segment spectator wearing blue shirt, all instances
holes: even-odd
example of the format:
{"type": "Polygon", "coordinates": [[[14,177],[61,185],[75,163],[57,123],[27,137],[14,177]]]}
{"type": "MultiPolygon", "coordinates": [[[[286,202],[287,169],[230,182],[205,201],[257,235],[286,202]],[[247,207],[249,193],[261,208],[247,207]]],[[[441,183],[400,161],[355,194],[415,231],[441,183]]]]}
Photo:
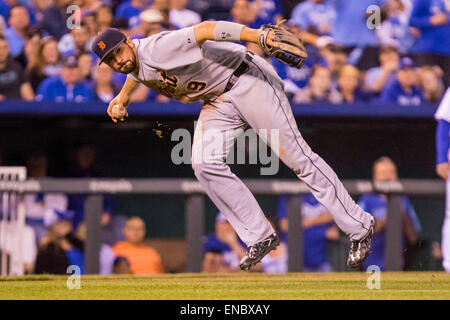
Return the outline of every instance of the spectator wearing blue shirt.
{"type": "Polygon", "coordinates": [[[38,25],[46,32],[50,35],[54,37],[58,42],[64,34],[69,32],[69,29],[67,27],[63,12],[60,8],[56,7],[54,1],[50,0],[50,1],[43,0],[45,1],[34,1],[38,14],[38,25]]]}
{"type": "Polygon", "coordinates": [[[20,5],[16,5],[11,8],[10,12],[9,23],[9,27],[4,32],[4,36],[8,41],[10,49],[11,56],[15,57],[22,53],[25,44],[25,40],[30,24],[29,14],[27,10],[24,6],[20,5]]]}
{"type": "Polygon", "coordinates": [[[380,66],[371,68],[366,72],[364,82],[364,87],[367,91],[372,93],[374,96],[378,96],[385,86],[386,82],[392,77],[396,77],[395,76],[397,72],[400,58],[399,51],[395,46],[390,45],[386,45],[381,47],[379,56],[380,66]]]}
{"type": "MultiPolygon", "coordinates": [[[[304,271],[309,272],[329,272],[333,270],[327,255],[327,240],[337,240],[339,237],[339,231],[334,223],[331,215],[326,208],[321,205],[313,195],[306,195],[302,197],[302,204],[301,208],[304,245],[304,271]]],[[[281,241],[286,241],[287,233],[289,228],[287,216],[287,204],[291,196],[287,195],[281,195],[278,203],[277,216],[280,228],[280,235],[281,241]]]]}
{"type": "MultiPolygon", "coordinates": [[[[311,44],[319,48],[322,48],[333,42],[333,38],[331,38],[331,28],[334,22],[335,16],[336,14],[334,6],[327,0],[308,0],[298,4],[293,10],[289,24],[294,24],[300,28],[300,36],[306,45],[311,44]]],[[[308,54],[312,50],[307,46],[308,54]]]]}
{"type": "MultiPolygon", "coordinates": [[[[358,203],[364,211],[369,213],[376,218],[377,222],[376,226],[375,235],[373,239],[371,253],[363,264],[363,269],[367,269],[370,265],[377,265],[381,270],[385,270],[385,257],[386,237],[385,230],[387,219],[387,196],[380,194],[365,194],[360,199],[358,203]]],[[[403,244],[406,249],[405,251],[409,254],[408,249],[412,252],[418,241],[418,235],[421,229],[421,226],[414,209],[406,195],[402,200],[403,205],[402,210],[402,227],[404,239],[403,244]]],[[[376,182],[390,182],[398,180],[397,169],[395,163],[389,157],[381,157],[374,162],[373,169],[373,180],[376,182]]],[[[414,260],[414,257],[402,257],[405,269],[410,268],[411,263],[409,260],[414,260]],[[404,263],[408,260],[408,264],[404,263]]]]}
{"type": "Polygon", "coordinates": [[[306,86],[298,90],[293,97],[293,102],[298,104],[307,103],[328,103],[332,102],[335,93],[332,88],[331,81],[331,73],[329,69],[325,66],[319,64],[315,64],[312,69],[312,74],[306,86]]]}
{"type": "Polygon", "coordinates": [[[215,228],[215,233],[207,237],[204,241],[204,254],[202,272],[223,272],[238,271],[240,260],[245,255],[246,249],[245,243],[240,239],[235,231],[223,214],[219,212],[216,217],[215,228]]]}
{"type": "Polygon", "coordinates": [[[293,67],[281,62],[273,57],[272,64],[278,74],[283,80],[285,85],[285,91],[290,99],[292,97],[308,84],[308,80],[310,79],[313,69],[312,63],[310,59],[306,59],[304,65],[300,69],[293,67]]]}
{"type": "Polygon", "coordinates": [[[377,47],[378,43],[375,32],[375,28],[368,28],[367,23],[367,10],[369,6],[376,5],[381,8],[386,0],[333,0],[336,12],[336,17],[333,25],[331,35],[335,42],[345,47],[348,54],[349,52],[349,62],[361,70],[367,70],[378,65],[378,52],[377,47]]]}
{"type": "Polygon", "coordinates": [[[387,83],[381,93],[380,100],[381,103],[396,103],[403,106],[420,106],[423,101],[423,93],[421,88],[417,86],[416,74],[414,68],[415,66],[413,61],[409,57],[405,57],[400,60],[399,69],[396,76],[391,78],[387,83]]]}
{"type": "Polygon", "coordinates": [[[42,81],[38,88],[36,99],[38,101],[71,102],[78,102],[93,101],[93,92],[91,84],[85,81],[80,81],[80,72],[76,58],[72,56],[65,57],[61,69],[61,75],[49,77],[42,81]]]}
{"type": "Polygon", "coordinates": [[[450,86],[450,8],[447,0],[415,0],[410,19],[410,25],[420,30],[420,37],[417,46],[418,55],[416,60],[420,66],[425,65],[439,65],[443,70],[445,74],[445,85],[450,86]]]}
{"type": "Polygon", "coordinates": [[[298,4],[294,9],[291,16],[291,22],[295,23],[301,28],[306,31],[322,36],[331,34],[331,28],[334,22],[336,14],[334,6],[330,2],[326,0],[308,0],[298,4]]]}
{"type": "Polygon", "coordinates": [[[27,9],[29,16],[31,25],[35,25],[37,21],[36,20],[36,11],[34,7],[35,3],[31,4],[27,3],[27,1],[12,0],[0,0],[0,14],[5,19],[3,20],[8,21],[10,16],[10,12],[11,8],[17,5],[21,5],[25,7],[27,9]]]}
{"type": "Polygon", "coordinates": [[[279,0],[249,0],[249,1],[257,11],[255,21],[249,26],[253,28],[258,28],[264,24],[273,24],[281,21],[283,17],[281,1],[279,0]]]}
{"type": "Polygon", "coordinates": [[[379,41],[380,45],[391,45],[397,47],[402,54],[411,54],[415,53],[417,40],[420,37],[419,30],[409,25],[410,16],[412,9],[412,4],[411,0],[388,0],[386,4],[383,8],[382,21],[380,27],[376,29],[376,34],[379,41]]]}
{"type": "Polygon", "coordinates": [[[116,12],[116,17],[120,18],[124,18],[128,19],[129,27],[133,28],[139,24],[139,15],[144,9],[148,7],[150,1],[146,0],[131,0],[123,2],[117,7],[116,12]]]}

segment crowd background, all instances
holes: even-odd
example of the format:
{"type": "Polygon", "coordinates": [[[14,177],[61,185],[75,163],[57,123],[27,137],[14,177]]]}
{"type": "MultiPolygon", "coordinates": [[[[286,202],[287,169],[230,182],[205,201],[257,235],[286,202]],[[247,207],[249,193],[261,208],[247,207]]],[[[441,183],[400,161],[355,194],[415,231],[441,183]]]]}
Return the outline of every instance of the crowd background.
{"type": "MultiPolygon", "coordinates": [[[[129,1],[107,0],[0,0],[0,101],[0,107],[9,100],[42,101],[65,102],[110,101],[119,91],[126,75],[113,72],[107,65],[97,65],[97,59],[90,49],[92,39],[102,30],[109,27],[118,28],[132,39],[146,37],[165,30],[173,30],[194,25],[206,20],[229,20],[255,28],[266,23],[276,23],[287,18],[285,25],[304,40],[309,55],[303,69],[296,69],[266,57],[284,80],[286,93],[293,103],[351,105],[360,103],[377,105],[392,103],[407,107],[428,108],[437,104],[450,84],[450,4],[444,0],[306,0],[302,1],[260,0],[133,0],[129,1]]],[[[28,194],[25,200],[27,215],[27,273],[66,273],[67,265],[79,265],[84,273],[83,249],[86,233],[84,221],[84,195],[28,194]]],[[[144,274],[177,271],[164,268],[160,254],[168,254],[149,247],[145,241],[152,229],[142,219],[127,211],[127,217],[120,216],[112,198],[105,197],[102,224],[101,274],[128,273],[144,274]]],[[[329,271],[333,269],[327,254],[327,245],[342,238],[328,212],[311,195],[302,198],[305,271],[329,271]]],[[[224,217],[218,212],[214,225],[216,231],[204,238],[203,272],[238,271],[238,263],[246,248],[224,217]]],[[[369,262],[384,267],[384,224],[386,220],[386,198],[381,195],[363,195],[358,203],[379,220],[374,252],[369,262]]],[[[405,255],[403,259],[406,271],[413,267],[414,256],[418,248],[421,225],[409,200],[405,197],[403,222],[405,255]]],[[[65,177],[93,177],[102,175],[94,167],[96,149],[93,145],[82,143],[73,148],[65,177]]],[[[287,272],[287,248],[284,240],[278,250],[271,252],[255,270],[272,273],[287,272]]],[[[30,178],[44,178],[52,169],[44,152],[33,152],[25,162],[30,178]]],[[[398,180],[396,164],[391,158],[383,157],[374,161],[373,180],[398,180]]],[[[286,215],[287,196],[282,196],[272,215],[274,225],[285,241],[288,229],[286,215]]],[[[131,100],[164,103],[172,101],[168,98],[140,85],[131,100]]],[[[264,56],[256,44],[240,43],[257,54],[264,56]]],[[[432,254],[437,260],[441,257],[439,243],[435,242],[432,254]]],[[[4,158],[12,158],[5,151],[4,158]]]]}
{"type": "MultiPolygon", "coordinates": [[[[116,95],[125,80],[125,76],[111,71],[107,66],[97,66],[96,59],[90,49],[91,40],[102,30],[109,27],[118,28],[133,39],[146,37],[164,30],[173,30],[194,25],[206,20],[229,20],[255,28],[266,23],[275,23],[287,18],[285,25],[304,40],[309,56],[304,67],[299,70],[269,59],[286,83],[286,91],[294,103],[318,103],[351,104],[362,102],[378,104],[389,102],[407,106],[425,106],[439,101],[450,82],[450,29],[448,0],[306,0],[302,1],[262,0],[153,0],[133,0],[129,1],[107,0],[0,0],[0,99],[22,99],[28,101],[109,101],[116,95]]],[[[167,102],[171,100],[142,86],[133,94],[133,101],[146,101],[167,102]]],[[[257,54],[264,55],[257,45],[241,43],[257,54]]]]}

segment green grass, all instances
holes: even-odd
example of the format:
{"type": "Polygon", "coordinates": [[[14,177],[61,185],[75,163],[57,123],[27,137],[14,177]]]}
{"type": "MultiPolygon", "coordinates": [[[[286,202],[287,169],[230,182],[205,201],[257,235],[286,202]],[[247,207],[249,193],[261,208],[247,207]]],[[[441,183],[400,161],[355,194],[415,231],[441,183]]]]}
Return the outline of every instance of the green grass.
{"type": "Polygon", "coordinates": [[[369,273],[331,273],[327,274],[307,273],[294,273],[283,275],[272,275],[253,273],[221,274],[170,274],[150,276],[81,276],[81,289],[68,290],[66,283],[68,276],[57,276],[47,275],[0,278],[0,299],[117,299],[176,300],[180,299],[193,300],[199,299],[206,300],[221,299],[225,300],[248,299],[272,300],[325,299],[450,299],[450,274],[435,272],[415,272],[381,273],[381,290],[369,290],[366,285],[369,273]]]}

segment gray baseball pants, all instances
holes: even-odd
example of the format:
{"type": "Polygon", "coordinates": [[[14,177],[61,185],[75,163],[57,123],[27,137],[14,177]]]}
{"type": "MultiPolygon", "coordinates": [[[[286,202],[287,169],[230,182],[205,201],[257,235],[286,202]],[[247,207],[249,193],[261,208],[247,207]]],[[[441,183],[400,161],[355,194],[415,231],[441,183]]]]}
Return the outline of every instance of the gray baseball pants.
{"type": "Polygon", "coordinates": [[[339,228],[347,234],[351,240],[359,240],[367,233],[370,225],[371,215],[363,211],[352,199],[335,173],[325,161],[312,151],[299,132],[288,99],[284,93],[283,82],[276,73],[272,66],[261,58],[254,55],[249,70],[238,78],[232,89],[216,100],[203,105],[195,131],[192,152],[192,165],[196,176],[210,198],[217,207],[226,217],[242,240],[248,245],[252,245],[268,237],[274,230],[251,192],[239,178],[231,172],[230,167],[225,163],[227,154],[233,146],[237,134],[248,125],[258,133],[260,129],[279,130],[278,148],[273,148],[270,133],[265,141],[276,152],[279,157],[309,188],[318,201],[324,205],[331,214],[339,228]],[[212,132],[223,137],[217,141],[209,140],[214,146],[209,145],[206,136],[212,132]]]}

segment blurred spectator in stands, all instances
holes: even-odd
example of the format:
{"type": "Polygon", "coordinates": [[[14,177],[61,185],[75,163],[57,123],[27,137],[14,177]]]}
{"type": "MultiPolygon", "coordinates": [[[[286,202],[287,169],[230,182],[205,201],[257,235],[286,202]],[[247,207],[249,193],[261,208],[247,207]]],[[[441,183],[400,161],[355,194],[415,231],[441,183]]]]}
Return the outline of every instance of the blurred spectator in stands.
{"type": "Polygon", "coordinates": [[[32,87],[35,92],[37,92],[38,87],[41,82],[45,79],[50,76],[54,76],[58,75],[61,67],[61,56],[58,49],[57,42],[53,37],[49,36],[48,37],[42,38],[39,42],[39,46],[37,52],[32,56],[26,70],[32,87]]]}
{"type": "Polygon", "coordinates": [[[115,15],[119,18],[127,18],[128,22],[130,28],[133,28],[139,24],[139,16],[140,12],[146,9],[149,5],[149,0],[131,0],[129,1],[125,1],[120,4],[117,9],[115,15]]]}
{"type": "Polygon", "coordinates": [[[140,13],[139,17],[140,19],[140,24],[136,29],[140,37],[144,38],[160,32],[164,30],[163,24],[164,22],[164,18],[160,11],[156,9],[150,8],[140,13]]]}
{"type": "Polygon", "coordinates": [[[82,275],[84,272],[84,267],[83,242],[74,235],[72,225],[67,221],[61,220],[52,224],[48,229],[47,235],[43,238],[37,255],[34,272],[37,274],[49,273],[47,274],[67,274],[67,268],[71,265],[75,265],[79,267],[82,275]]]}
{"type": "Polygon", "coordinates": [[[376,35],[381,46],[395,46],[403,54],[413,53],[415,49],[415,44],[420,35],[418,29],[409,26],[410,15],[412,10],[412,0],[387,0],[386,4],[383,6],[381,14],[381,25],[375,29],[376,35]]]}
{"type": "Polygon", "coordinates": [[[369,100],[369,95],[361,89],[359,83],[360,75],[360,71],[355,67],[351,65],[347,65],[341,68],[338,81],[337,93],[332,95],[330,99],[331,103],[346,104],[352,104],[356,103],[365,102],[369,100]]]}
{"type": "Polygon", "coordinates": [[[250,26],[254,28],[258,28],[264,24],[275,24],[283,19],[283,14],[282,5],[280,0],[249,0],[250,4],[251,13],[250,17],[253,22],[250,26]]]}
{"type": "Polygon", "coordinates": [[[170,11],[169,15],[170,23],[178,29],[186,27],[195,25],[201,22],[201,16],[197,13],[193,11],[186,8],[187,0],[170,0],[170,11]]]}
{"type": "Polygon", "coordinates": [[[80,76],[81,80],[86,81],[91,81],[92,79],[92,74],[93,62],[94,58],[91,52],[87,51],[84,51],[79,54],[77,58],[78,58],[78,67],[80,71],[80,76]]]}
{"type": "Polygon", "coordinates": [[[113,71],[108,65],[104,64],[100,64],[95,67],[94,74],[94,90],[95,100],[99,100],[108,103],[120,92],[121,87],[117,86],[116,84],[112,82],[113,71]]]}
{"type": "MultiPolygon", "coordinates": [[[[103,194],[103,211],[101,217],[101,224],[102,230],[101,234],[102,242],[109,245],[113,244],[124,239],[123,233],[123,229],[125,225],[126,218],[113,212],[114,205],[113,196],[109,194],[103,194]]],[[[95,166],[96,153],[93,145],[86,141],[81,141],[76,144],[72,154],[71,155],[71,168],[68,176],[72,177],[81,178],[97,177],[100,176],[95,166]]],[[[75,228],[84,221],[85,203],[86,195],[82,194],[69,194],[69,209],[74,212],[72,223],[75,228]]]]}
{"type": "Polygon", "coordinates": [[[419,106],[423,101],[423,94],[422,89],[418,86],[416,74],[414,69],[416,64],[408,57],[403,57],[399,63],[399,69],[396,76],[389,79],[381,93],[380,102],[385,103],[396,103],[405,106],[419,106]]]}
{"type": "MultiPolygon", "coordinates": [[[[288,254],[286,240],[284,236],[284,239],[281,239],[280,244],[276,249],[271,251],[262,259],[260,264],[262,272],[271,274],[282,273],[288,273],[288,254]]],[[[278,224],[271,221],[272,226],[277,234],[280,234],[278,224]]]]}
{"type": "MultiPolygon", "coordinates": [[[[197,12],[201,15],[202,21],[211,20],[228,20],[229,18],[231,9],[235,0],[196,0],[188,2],[188,8],[197,12]]],[[[157,0],[155,1],[161,1],[157,0]]]]}
{"type": "Polygon", "coordinates": [[[378,65],[378,52],[377,47],[378,43],[375,33],[375,24],[372,29],[368,27],[368,23],[372,22],[376,22],[373,15],[378,13],[375,11],[369,18],[367,11],[369,6],[377,5],[380,8],[385,0],[334,0],[333,2],[336,12],[336,17],[333,25],[331,35],[335,42],[345,47],[346,53],[349,53],[349,63],[364,71],[369,69],[378,65]]]}
{"type": "Polygon", "coordinates": [[[15,57],[21,53],[24,47],[26,35],[30,27],[29,14],[25,6],[20,5],[16,5],[11,8],[10,12],[9,23],[9,27],[4,32],[4,36],[7,40],[10,48],[11,56],[15,57]]]}
{"type": "Polygon", "coordinates": [[[442,70],[437,66],[433,67],[429,66],[425,66],[418,68],[417,73],[418,78],[423,91],[424,102],[432,103],[436,103],[440,102],[444,92],[443,82],[442,75],[442,70]]]}
{"type": "Polygon", "coordinates": [[[291,17],[291,21],[299,26],[303,30],[314,34],[318,36],[329,35],[331,34],[331,29],[336,15],[334,6],[329,1],[323,0],[306,0],[297,5],[292,12],[291,17]]]}
{"type": "Polygon", "coordinates": [[[130,264],[127,258],[122,256],[118,256],[120,257],[116,257],[113,263],[113,274],[132,274],[130,264]]]}
{"type": "Polygon", "coordinates": [[[328,44],[320,50],[321,57],[323,57],[324,63],[331,73],[331,88],[336,88],[339,76],[342,67],[347,64],[347,55],[343,46],[338,45],[334,44],[328,44]]]}
{"type": "MultiPolygon", "coordinates": [[[[382,194],[366,194],[361,197],[358,203],[363,210],[374,216],[377,220],[374,239],[373,240],[371,253],[362,265],[364,269],[371,265],[375,265],[379,266],[381,270],[384,270],[385,264],[385,230],[387,219],[387,196],[382,194]]],[[[421,229],[421,226],[414,209],[407,197],[403,196],[402,200],[403,204],[402,213],[402,223],[405,252],[407,248],[411,250],[417,245],[418,239],[418,235],[421,229]]],[[[373,180],[376,182],[392,182],[398,180],[397,168],[394,162],[388,157],[381,157],[374,162],[373,169],[373,180]]]]}
{"type": "Polygon", "coordinates": [[[54,37],[58,42],[63,35],[69,31],[66,25],[66,22],[62,13],[61,9],[55,6],[55,0],[33,0],[37,10],[37,17],[38,25],[46,32],[50,35],[54,37]]]}
{"type": "Polygon", "coordinates": [[[149,274],[164,273],[161,257],[157,251],[149,246],[145,245],[144,242],[146,230],[145,222],[140,217],[132,217],[127,220],[123,233],[125,237],[125,241],[119,242],[112,247],[113,250],[117,256],[125,256],[130,263],[130,265],[133,274],[149,274]]]}
{"type": "Polygon", "coordinates": [[[235,0],[231,9],[231,21],[237,23],[242,24],[247,26],[252,22],[250,14],[250,6],[248,0],[235,0]]]}
{"type": "MultiPolygon", "coordinates": [[[[301,208],[303,235],[303,251],[304,271],[309,272],[329,272],[333,270],[327,255],[327,240],[335,241],[339,239],[339,231],[334,223],[331,215],[326,208],[317,201],[312,194],[302,196],[301,208]]],[[[287,233],[289,229],[287,208],[289,200],[292,196],[288,195],[281,195],[278,204],[277,215],[279,226],[281,240],[287,241],[287,233]]]]}
{"type": "MultiPolygon", "coordinates": [[[[230,16],[231,21],[237,23],[249,26],[253,20],[251,12],[250,5],[248,0],[235,0],[231,12],[231,18],[230,16]]],[[[262,57],[265,55],[262,50],[257,44],[253,43],[246,43],[243,41],[238,41],[237,43],[247,47],[247,49],[262,57]]]]}
{"type": "MultiPolygon", "coordinates": [[[[66,195],[61,193],[28,193],[24,195],[24,201],[26,217],[26,224],[30,226],[34,229],[36,236],[36,244],[40,243],[41,239],[46,235],[46,227],[58,220],[58,216],[65,214],[68,209],[68,199],[66,195]]],[[[36,179],[40,179],[48,177],[48,161],[46,155],[40,152],[31,155],[27,161],[27,167],[28,177],[36,179]]]]}
{"type": "Polygon", "coordinates": [[[0,0],[0,14],[7,22],[10,16],[10,12],[11,8],[17,5],[23,5],[27,10],[29,14],[30,18],[30,24],[34,25],[36,22],[36,17],[34,3],[30,3],[33,1],[21,0],[0,0]]]}
{"type": "MultiPolygon", "coordinates": [[[[99,259],[99,273],[103,275],[109,275],[113,273],[113,267],[114,261],[116,257],[114,252],[109,245],[102,242],[100,246],[99,259]]],[[[81,223],[76,230],[76,237],[81,240],[85,245],[87,237],[87,227],[85,223],[81,223]]]]}
{"type": "Polygon", "coordinates": [[[410,25],[419,29],[420,33],[420,37],[418,41],[417,48],[418,55],[417,60],[419,66],[428,65],[439,65],[444,72],[444,81],[446,87],[450,85],[450,7],[447,0],[414,0],[414,4],[410,20],[410,25]]]}
{"type": "Polygon", "coordinates": [[[103,5],[97,9],[97,17],[98,31],[100,32],[107,28],[110,28],[113,20],[113,13],[110,7],[106,5],[103,5]]]}
{"type": "Polygon", "coordinates": [[[168,29],[173,29],[173,28],[170,23],[170,0],[154,0],[150,8],[158,10],[162,15],[164,18],[163,26],[168,29]]]}
{"type": "Polygon", "coordinates": [[[294,103],[329,103],[333,98],[334,92],[331,87],[331,74],[329,69],[322,65],[317,64],[313,66],[312,76],[309,81],[308,85],[298,91],[295,95],[293,99],[294,103]]]}
{"type": "Polygon", "coordinates": [[[82,21],[79,27],[74,27],[71,32],[64,35],[61,39],[58,44],[58,48],[62,55],[67,56],[73,55],[76,56],[85,51],[90,51],[89,40],[90,42],[89,34],[89,30],[87,26],[85,21],[82,21]]]}
{"type": "Polygon", "coordinates": [[[400,57],[397,47],[391,45],[381,46],[379,56],[380,66],[376,67],[370,68],[365,75],[364,82],[365,91],[366,90],[376,95],[380,93],[385,86],[388,79],[395,76],[398,70],[399,61],[400,57]]]}
{"type": "Polygon", "coordinates": [[[83,0],[82,3],[82,9],[86,11],[97,11],[98,9],[102,4],[103,3],[110,3],[110,0],[83,0]]]}
{"type": "MultiPolygon", "coordinates": [[[[131,39],[134,35],[133,30],[129,28],[128,20],[124,18],[121,18],[113,17],[113,19],[111,23],[111,28],[117,28],[121,32],[127,36],[129,36],[131,39]]],[[[120,73],[115,73],[118,74],[120,73]]],[[[126,79],[126,74],[125,77],[126,79]]]]}
{"type": "Polygon", "coordinates": [[[27,66],[36,54],[38,50],[40,40],[42,36],[42,30],[35,27],[30,27],[25,35],[25,41],[23,49],[20,54],[14,57],[14,60],[20,63],[23,69],[27,69],[27,66]]]}
{"type": "Polygon", "coordinates": [[[85,24],[87,28],[88,34],[88,39],[92,39],[93,38],[97,35],[99,30],[98,27],[97,19],[97,15],[96,11],[86,10],[88,11],[83,11],[82,18],[82,20],[85,24]]]}
{"type": "Polygon", "coordinates": [[[303,67],[299,69],[288,65],[274,58],[272,60],[272,64],[276,70],[279,76],[283,79],[285,87],[285,91],[289,99],[296,95],[299,91],[307,85],[313,70],[313,66],[309,59],[306,59],[303,67]]]}
{"type": "Polygon", "coordinates": [[[85,81],[80,80],[81,78],[80,71],[77,60],[74,56],[64,57],[60,71],[62,76],[52,76],[42,81],[38,88],[36,99],[38,101],[71,102],[84,102],[93,100],[93,92],[91,84],[85,81]]]}
{"type": "Polygon", "coordinates": [[[245,254],[246,246],[238,236],[236,232],[222,213],[218,213],[216,217],[215,226],[215,233],[207,237],[204,246],[204,254],[202,272],[232,272],[240,270],[239,266],[240,260],[245,254]]]}
{"type": "Polygon", "coordinates": [[[2,36],[0,36],[0,101],[7,99],[22,99],[28,101],[34,100],[34,95],[33,90],[26,76],[24,71],[18,62],[14,61],[11,57],[7,40],[2,36]]]}
{"type": "Polygon", "coordinates": [[[319,48],[323,48],[334,40],[330,37],[331,33],[331,30],[336,14],[333,4],[327,0],[307,0],[298,4],[293,10],[289,23],[293,23],[300,27],[301,31],[302,31],[300,35],[304,42],[312,44],[319,48]]]}

